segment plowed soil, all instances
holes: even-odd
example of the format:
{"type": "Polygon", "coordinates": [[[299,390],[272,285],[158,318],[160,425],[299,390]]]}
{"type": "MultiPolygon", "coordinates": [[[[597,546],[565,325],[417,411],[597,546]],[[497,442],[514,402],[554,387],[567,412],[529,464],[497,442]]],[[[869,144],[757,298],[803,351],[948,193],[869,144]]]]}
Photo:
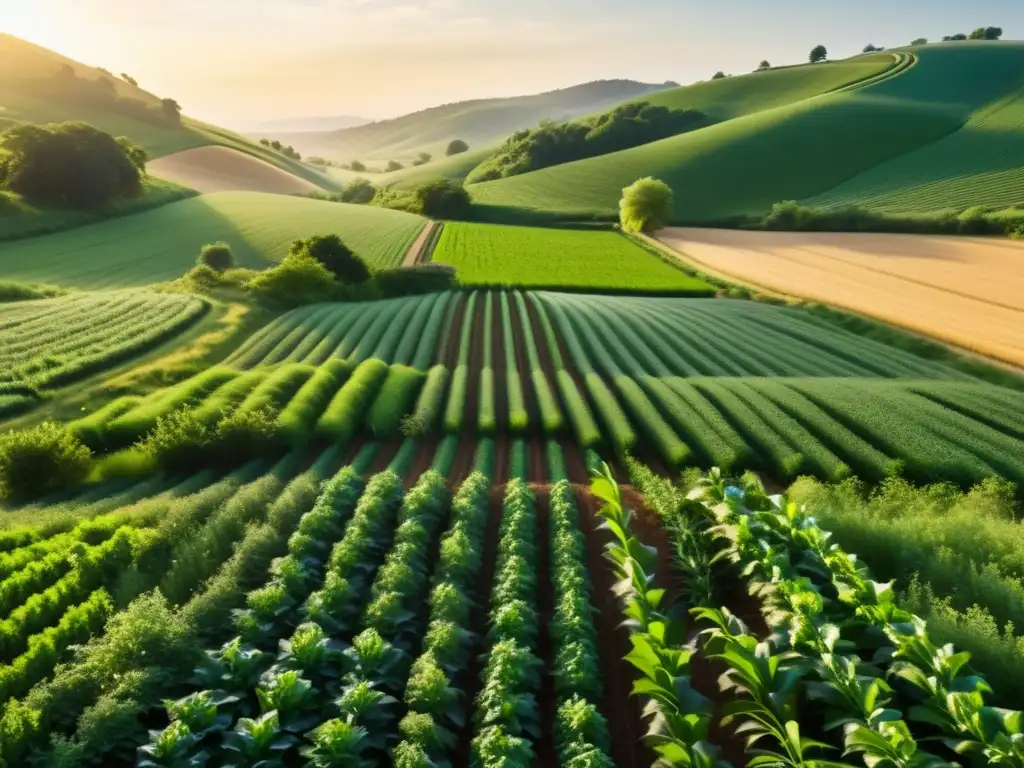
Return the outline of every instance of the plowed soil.
{"type": "Polygon", "coordinates": [[[148,172],[153,175],[206,193],[233,191],[247,191],[291,195],[306,194],[320,190],[315,185],[274,166],[267,162],[231,148],[208,146],[188,150],[150,161],[147,165],[148,172]]]}
{"type": "Polygon", "coordinates": [[[1018,366],[1024,366],[1024,243],[995,238],[848,233],[789,233],[672,228],[660,232],[658,239],[682,255],[680,259],[772,290],[841,307],[933,337],[950,344],[1018,366]]]}

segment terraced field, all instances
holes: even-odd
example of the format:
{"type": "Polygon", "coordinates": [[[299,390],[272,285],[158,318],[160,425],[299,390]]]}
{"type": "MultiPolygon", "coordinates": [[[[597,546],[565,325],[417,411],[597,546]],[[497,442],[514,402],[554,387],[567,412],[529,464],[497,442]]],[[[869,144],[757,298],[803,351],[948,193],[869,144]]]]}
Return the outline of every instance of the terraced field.
{"type": "Polygon", "coordinates": [[[192,296],[135,291],[71,295],[52,299],[22,302],[5,308],[0,323],[0,386],[13,384],[31,388],[45,388],[63,385],[131,358],[166,341],[196,322],[210,307],[206,301],[192,296]]]}
{"type": "Polygon", "coordinates": [[[258,269],[284,257],[292,240],[314,234],[336,233],[372,267],[397,267],[425,224],[421,217],[397,211],[260,193],[227,192],[206,195],[165,206],[159,209],[74,230],[4,245],[0,257],[0,270],[6,279],[58,284],[91,289],[134,286],[177,279],[192,267],[202,245],[223,240],[231,245],[237,264],[258,269]]]}
{"type": "Polygon", "coordinates": [[[456,266],[461,284],[469,286],[582,289],[628,292],[670,293],[684,295],[708,295],[715,291],[711,286],[686,274],[647,252],[618,233],[607,231],[559,230],[453,222],[446,224],[432,256],[433,261],[456,266]]]}

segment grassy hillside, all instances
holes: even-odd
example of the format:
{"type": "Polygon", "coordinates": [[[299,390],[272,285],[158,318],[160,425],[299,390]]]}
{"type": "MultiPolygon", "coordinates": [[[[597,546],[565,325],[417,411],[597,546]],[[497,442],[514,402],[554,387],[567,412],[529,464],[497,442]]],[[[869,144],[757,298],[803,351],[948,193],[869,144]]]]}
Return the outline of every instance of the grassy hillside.
{"type": "Polygon", "coordinates": [[[333,190],[336,186],[329,177],[312,168],[252,142],[230,131],[186,117],[179,128],[111,109],[109,105],[85,99],[56,98],[47,87],[61,67],[69,67],[82,85],[105,80],[118,98],[135,100],[152,108],[159,107],[160,98],[99,69],[92,68],[49,50],[0,32],[0,130],[15,122],[62,122],[72,120],[88,122],[115,136],[125,135],[146,148],[151,157],[160,157],[192,148],[213,144],[231,147],[261,158],[324,189],[333,190]]]}
{"type": "Polygon", "coordinates": [[[594,82],[530,96],[476,100],[443,105],[400,117],[340,131],[274,135],[305,154],[318,155],[341,161],[356,159],[364,161],[411,160],[422,150],[441,158],[450,140],[461,138],[474,147],[495,142],[520,128],[534,126],[544,119],[566,119],[600,110],[604,107],[643,95],[664,87],[625,80],[594,82]]]}
{"type": "MultiPolygon", "coordinates": [[[[861,87],[808,97],[808,82],[792,75],[815,67],[794,68],[776,82],[780,94],[756,96],[756,106],[783,99],[780,91],[788,91],[794,102],[749,113],[702,130],[625,151],[471,187],[476,200],[489,205],[538,211],[551,214],[614,217],[621,188],[642,176],[653,175],[673,186],[678,222],[710,222],[734,216],[761,213],[780,200],[809,198],[823,193],[872,168],[950,136],[989,105],[1003,100],[1021,86],[1024,43],[951,43],[912,49],[919,61],[904,70],[861,87]]],[[[744,77],[707,84],[709,88],[721,84],[727,103],[744,77]]],[[[815,77],[818,88],[829,84],[815,77]]],[[[763,75],[747,75],[751,82],[763,75]]]]}
{"type": "Polygon", "coordinates": [[[86,288],[104,288],[141,285],[178,278],[193,265],[201,245],[220,240],[230,243],[239,265],[257,268],[284,256],[292,240],[314,234],[336,233],[363,258],[377,266],[397,266],[423,227],[423,218],[403,212],[267,194],[236,192],[210,194],[167,205],[149,212],[95,224],[72,231],[6,244],[0,252],[0,272],[6,279],[50,283],[86,288]]]}

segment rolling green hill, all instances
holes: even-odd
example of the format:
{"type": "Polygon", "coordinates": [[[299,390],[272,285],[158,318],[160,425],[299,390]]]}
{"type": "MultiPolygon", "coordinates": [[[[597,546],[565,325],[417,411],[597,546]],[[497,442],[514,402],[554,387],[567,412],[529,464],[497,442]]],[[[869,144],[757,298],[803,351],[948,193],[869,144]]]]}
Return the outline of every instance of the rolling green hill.
{"type": "Polygon", "coordinates": [[[272,136],[309,155],[318,155],[344,162],[356,159],[366,162],[378,162],[393,159],[407,162],[424,150],[438,159],[442,158],[447,144],[454,139],[464,139],[473,148],[494,143],[521,128],[534,126],[544,119],[562,120],[600,110],[605,107],[650,93],[667,87],[626,80],[593,82],[535,95],[467,101],[438,106],[400,117],[340,131],[292,133],[272,136]]]}
{"type": "Polygon", "coordinates": [[[268,194],[236,192],[209,194],[174,203],[147,212],[94,224],[74,230],[3,245],[0,251],[0,272],[5,279],[49,283],[91,289],[135,286],[177,279],[193,265],[201,246],[221,239],[231,244],[238,265],[259,268],[285,255],[292,240],[314,234],[338,233],[358,255],[377,267],[397,266],[425,224],[421,217],[398,211],[268,194]]]}
{"type": "Polygon", "coordinates": [[[49,50],[0,32],[0,130],[16,122],[50,123],[75,120],[89,123],[115,136],[127,136],[147,149],[151,157],[159,157],[206,145],[224,145],[263,159],[327,190],[335,190],[337,185],[323,173],[252,142],[233,132],[186,117],[178,128],[155,118],[160,98],[109,73],[74,61],[49,50]],[[63,82],[57,79],[62,68],[66,68],[63,82]]]}
{"type": "MultiPolygon", "coordinates": [[[[1000,143],[1012,142],[1016,108],[1012,99],[1024,82],[1024,43],[966,42],[934,45],[851,60],[857,62],[875,61],[879,70],[861,69],[866,85],[845,88],[820,65],[748,75],[695,86],[697,97],[689,103],[674,91],[659,96],[680,107],[690,103],[714,111],[714,89],[721,89],[723,110],[739,116],[708,128],[621,152],[472,186],[474,199],[489,206],[537,212],[561,216],[614,217],[621,189],[641,176],[655,176],[667,182],[675,191],[675,215],[678,222],[712,222],[766,211],[776,201],[813,199],[845,184],[852,191],[840,194],[841,203],[859,202],[857,177],[865,172],[865,189],[886,189],[884,181],[871,182],[869,170],[890,168],[888,189],[895,197],[909,182],[900,176],[902,164],[919,152],[924,159],[911,164],[926,185],[929,173],[960,189],[936,200],[967,200],[972,194],[957,180],[976,173],[975,184],[986,183],[985,174],[1012,174],[1015,154],[1000,150],[1000,143]],[[917,60],[883,74],[885,56],[909,54],[917,60]],[[949,154],[960,157],[959,169],[940,168],[949,154]],[[771,83],[771,89],[755,89],[757,79],[771,83]]],[[[920,193],[930,208],[941,207],[927,191],[920,193]]],[[[1013,178],[1000,184],[1001,195],[1008,197],[1013,178]]]]}

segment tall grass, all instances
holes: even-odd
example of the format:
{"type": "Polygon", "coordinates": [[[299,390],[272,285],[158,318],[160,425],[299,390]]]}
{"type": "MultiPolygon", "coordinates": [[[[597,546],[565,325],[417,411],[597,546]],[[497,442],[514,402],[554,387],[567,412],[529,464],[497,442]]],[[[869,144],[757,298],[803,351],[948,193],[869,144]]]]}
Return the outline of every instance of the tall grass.
{"type": "Polygon", "coordinates": [[[226,416],[231,415],[240,404],[256,389],[264,382],[271,370],[264,368],[260,368],[244,372],[220,387],[198,405],[194,410],[195,418],[207,425],[212,425],[226,416]]]}

